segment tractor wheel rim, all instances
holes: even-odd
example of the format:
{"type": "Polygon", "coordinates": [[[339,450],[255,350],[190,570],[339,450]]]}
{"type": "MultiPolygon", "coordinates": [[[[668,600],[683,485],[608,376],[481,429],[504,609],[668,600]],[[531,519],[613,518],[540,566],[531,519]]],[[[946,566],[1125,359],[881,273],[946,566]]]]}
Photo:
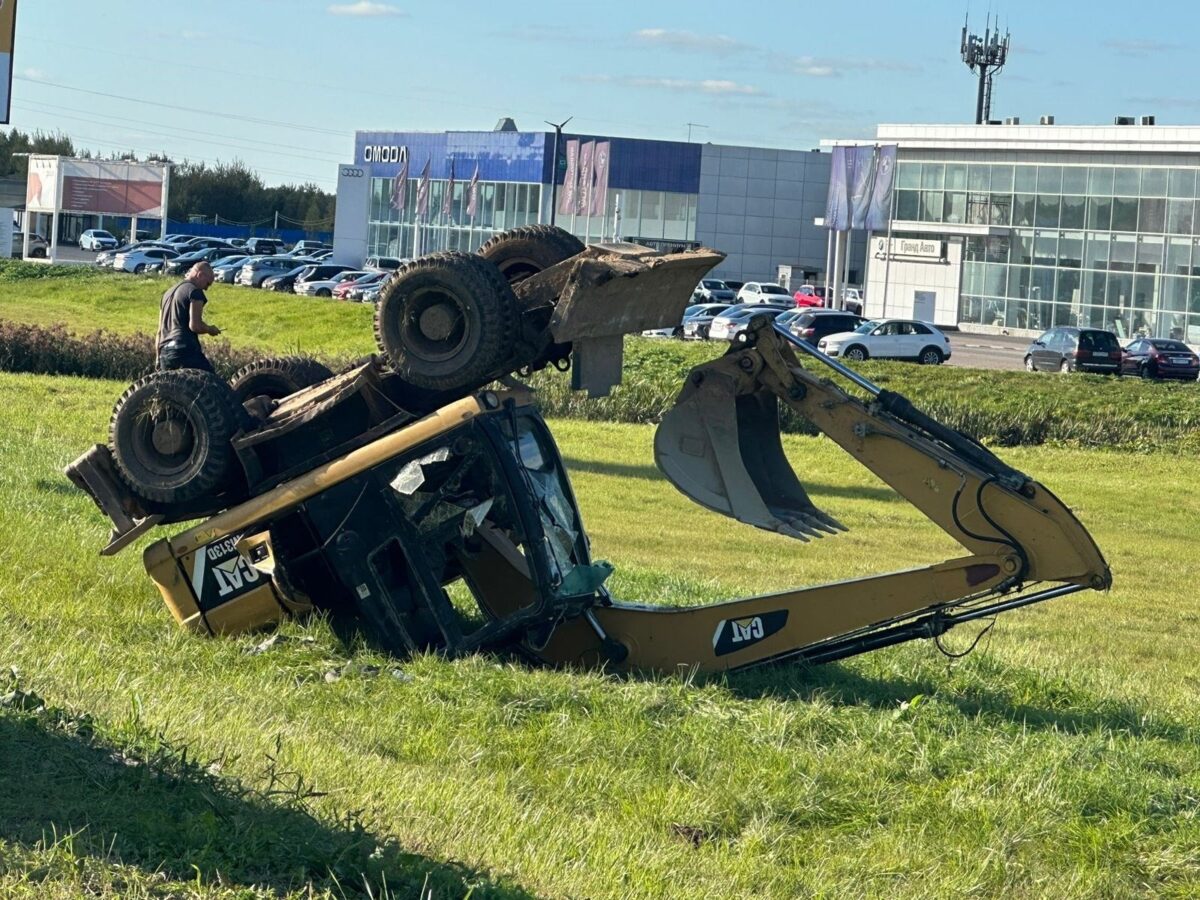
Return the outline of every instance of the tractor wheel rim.
{"type": "Polygon", "coordinates": [[[406,351],[426,361],[439,362],[451,359],[460,353],[472,337],[467,311],[462,302],[452,295],[434,287],[415,292],[410,298],[401,328],[401,339],[406,351]]]}

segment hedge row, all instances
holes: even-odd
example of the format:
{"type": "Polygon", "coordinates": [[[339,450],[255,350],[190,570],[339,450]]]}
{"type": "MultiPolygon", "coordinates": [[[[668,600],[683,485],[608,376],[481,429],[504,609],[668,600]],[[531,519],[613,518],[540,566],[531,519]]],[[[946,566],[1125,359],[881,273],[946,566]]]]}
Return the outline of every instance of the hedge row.
{"type": "MultiPolygon", "coordinates": [[[[1057,376],[868,361],[860,371],[879,385],[903,394],[940,421],[989,442],[1007,446],[1052,443],[1139,451],[1200,452],[1200,385],[1151,383],[1086,375],[1057,376]]],[[[623,382],[607,398],[591,399],[570,390],[569,376],[548,369],[529,379],[539,390],[542,409],[550,416],[638,423],[656,423],[671,407],[690,368],[720,354],[723,345],[627,339],[623,382]]],[[[153,339],[144,335],[119,335],[101,331],[81,337],[70,334],[63,325],[48,328],[0,322],[0,369],[8,371],[132,380],[151,369],[154,358],[153,339]]],[[[276,351],[231,347],[226,341],[206,341],[206,351],[218,372],[226,376],[253,359],[282,354],[276,351]]],[[[780,421],[783,431],[792,433],[815,433],[810,423],[785,409],[780,421]]],[[[349,359],[323,359],[337,372],[349,359]]]]}

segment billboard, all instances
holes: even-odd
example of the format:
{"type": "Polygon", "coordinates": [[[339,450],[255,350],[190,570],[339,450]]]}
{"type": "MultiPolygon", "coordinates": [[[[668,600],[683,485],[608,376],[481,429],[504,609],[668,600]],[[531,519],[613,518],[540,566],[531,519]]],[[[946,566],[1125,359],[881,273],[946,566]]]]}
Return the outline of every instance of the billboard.
{"type": "Polygon", "coordinates": [[[0,120],[0,124],[10,124],[14,42],[15,34],[16,6],[17,0],[0,0],[0,112],[4,116],[0,120]]]}
{"type": "Polygon", "coordinates": [[[27,209],[38,212],[61,212],[163,218],[164,181],[166,170],[164,165],[121,161],[106,161],[34,156],[29,158],[29,171],[27,185],[27,209]]]}

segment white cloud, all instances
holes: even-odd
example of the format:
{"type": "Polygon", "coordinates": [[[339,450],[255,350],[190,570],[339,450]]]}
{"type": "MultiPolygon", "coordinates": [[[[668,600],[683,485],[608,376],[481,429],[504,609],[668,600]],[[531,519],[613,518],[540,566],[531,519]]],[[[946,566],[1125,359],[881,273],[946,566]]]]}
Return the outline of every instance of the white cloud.
{"type": "Polygon", "coordinates": [[[46,78],[44,71],[32,67],[24,69],[22,73],[28,80],[40,81],[46,78]]]}
{"type": "Polygon", "coordinates": [[[595,75],[580,75],[576,80],[591,83],[613,84],[625,87],[642,89],[665,90],[680,93],[696,93],[713,96],[765,96],[764,92],[756,86],[721,79],[692,80],[656,77],[595,75]]]}
{"type": "Polygon", "coordinates": [[[391,16],[400,16],[407,15],[402,10],[390,4],[375,2],[368,0],[358,0],[358,2],[346,4],[334,4],[327,7],[327,12],[334,15],[364,17],[391,16]]]}
{"type": "Polygon", "coordinates": [[[634,37],[638,41],[672,48],[676,50],[726,56],[753,50],[752,46],[724,35],[705,35],[683,30],[674,31],[660,28],[645,28],[634,32],[634,37]]]}

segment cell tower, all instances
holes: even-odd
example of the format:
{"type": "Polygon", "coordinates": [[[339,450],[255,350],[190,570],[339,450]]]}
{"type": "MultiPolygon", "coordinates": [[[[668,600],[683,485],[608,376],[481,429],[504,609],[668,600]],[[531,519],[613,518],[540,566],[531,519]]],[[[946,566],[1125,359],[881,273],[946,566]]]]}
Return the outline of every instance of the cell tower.
{"type": "Polygon", "coordinates": [[[973,73],[978,72],[979,83],[976,113],[976,124],[983,124],[990,120],[992,85],[993,76],[1000,71],[1006,62],[1010,39],[1010,34],[1006,31],[1003,36],[1000,35],[998,22],[993,31],[989,16],[983,37],[973,34],[969,34],[966,19],[962,30],[961,57],[973,73]]]}

